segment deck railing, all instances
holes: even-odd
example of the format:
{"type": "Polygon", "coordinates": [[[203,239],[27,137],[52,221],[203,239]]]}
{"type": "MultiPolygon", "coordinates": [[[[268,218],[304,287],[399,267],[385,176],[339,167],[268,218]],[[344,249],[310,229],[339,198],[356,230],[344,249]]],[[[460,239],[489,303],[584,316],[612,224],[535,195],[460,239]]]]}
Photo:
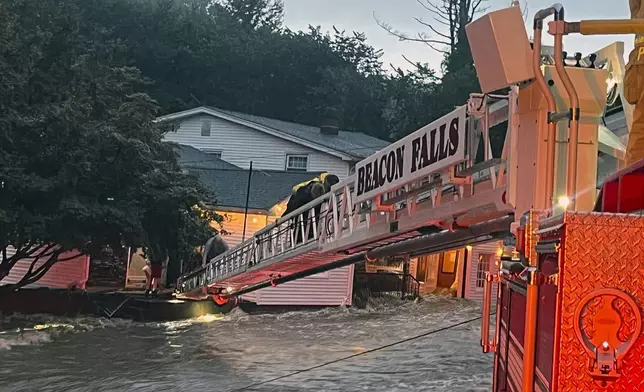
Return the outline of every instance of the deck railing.
{"type": "Polygon", "coordinates": [[[414,299],[419,296],[420,284],[412,275],[393,272],[380,272],[376,273],[356,272],[355,277],[355,285],[354,289],[359,292],[365,289],[371,294],[389,294],[404,299],[414,299]]]}

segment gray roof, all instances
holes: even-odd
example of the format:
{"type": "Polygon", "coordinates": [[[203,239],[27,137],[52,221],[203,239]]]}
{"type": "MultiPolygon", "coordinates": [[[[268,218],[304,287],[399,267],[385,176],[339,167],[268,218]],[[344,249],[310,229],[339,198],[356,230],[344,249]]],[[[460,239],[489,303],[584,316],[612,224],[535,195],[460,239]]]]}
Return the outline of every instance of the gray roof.
{"type": "Polygon", "coordinates": [[[305,125],[263,117],[215,108],[209,107],[212,111],[217,111],[251,122],[300,139],[350,155],[359,159],[365,158],[388,146],[390,143],[370,136],[360,132],[339,131],[338,135],[329,135],[321,133],[319,127],[305,125]]]}
{"type": "MultiPolygon", "coordinates": [[[[312,179],[320,174],[311,172],[293,172],[258,170],[252,170],[249,204],[249,209],[262,210],[267,210],[284,199],[291,195],[293,186],[312,179]]],[[[217,199],[217,206],[226,207],[245,208],[246,196],[248,181],[248,170],[240,169],[188,169],[193,173],[197,174],[203,183],[211,188],[217,199]]]]}
{"type": "Polygon", "coordinates": [[[225,161],[210,154],[204,152],[196,148],[187,145],[177,144],[177,152],[179,153],[178,162],[181,166],[185,168],[208,169],[234,169],[241,170],[241,168],[225,161]]]}
{"type": "MultiPolygon", "coordinates": [[[[177,148],[179,155],[178,162],[183,168],[197,175],[204,185],[208,186],[215,194],[217,201],[217,206],[224,207],[245,208],[246,196],[248,181],[248,171],[190,146],[178,144],[177,148]]],[[[297,172],[254,170],[251,179],[251,183],[249,203],[249,209],[260,210],[267,210],[279,202],[290,196],[293,186],[312,179],[321,174],[314,172],[297,172]]]]}

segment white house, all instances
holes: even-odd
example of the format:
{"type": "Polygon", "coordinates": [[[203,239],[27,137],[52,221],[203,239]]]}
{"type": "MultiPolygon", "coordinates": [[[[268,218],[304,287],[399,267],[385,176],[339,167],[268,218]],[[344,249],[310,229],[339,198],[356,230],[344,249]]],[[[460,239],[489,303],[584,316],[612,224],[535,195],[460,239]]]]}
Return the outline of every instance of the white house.
{"type": "Polygon", "coordinates": [[[254,169],[267,170],[318,172],[324,171],[337,175],[341,180],[349,176],[354,165],[358,162],[388,145],[389,143],[358,132],[345,132],[333,126],[315,127],[209,107],[196,108],[159,117],[157,121],[174,123],[174,130],[165,134],[165,140],[193,147],[210,154],[241,168],[247,169],[252,160],[254,169]]]}
{"type": "MultiPolygon", "coordinates": [[[[224,237],[231,246],[237,245],[244,238],[248,239],[258,230],[278,219],[285,199],[291,194],[293,185],[315,177],[321,172],[335,174],[341,179],[348,177],[356,163],[390,144],[362,133],[342,131],[331,125],[317,127],[298,124],[208,107],[199,107],[161,117],[156,121],[173,123],[173,131],[166,133],[164,140],[182,145],[180,161],[183,167],[197,173],[204,183],[212,187],[217,196],[219,209],[225,216],[224,229],[231,234],[224,237]],[[248,216],[244,215],[248,176],[247,171],[252,161],[253,167],[248,216]],[[204,163],[211,165],[213,159],[219,159],[235,167],[199,167],[204,163]],[[190,150],[186,146],[199,150],[202,156],[190,150]],[[245,219],[246,235],[242,236],[245,219]]],[[[274,287],[268,288],[246,295],[244,299],[262,305],[351,305],[354,266],[348,266],[274,287]]]]}

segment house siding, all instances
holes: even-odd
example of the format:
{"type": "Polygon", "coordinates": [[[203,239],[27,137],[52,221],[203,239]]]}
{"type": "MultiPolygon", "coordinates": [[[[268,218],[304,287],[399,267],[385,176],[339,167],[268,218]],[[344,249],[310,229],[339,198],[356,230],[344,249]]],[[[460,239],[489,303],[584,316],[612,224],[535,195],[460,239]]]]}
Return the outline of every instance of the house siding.
{"type": "MultiPolygon", "coordinates": [[[[217,213],[223,216],[222,228],[229,234],[221,236],[231,248],[236,246],[243,242],[244,236],[244,214],[236,212],[217,211],[217,213]]],[[[245,241],[252,237],[254,233],[265,227],[267,223],[267,215],[253,214],[249,213],[246,222],[246,230],[245,241]]]]}
{"type": "MultiPolygon", "coordinates": [[[[73,259],[54,264],[48,272],[38,281],[26,287],[33,288],[39,287],[58,288],[66,289],[74,283],[78,289],[85,289],[89,274],[89,256],[81,255],[73,259]]],[[[7,277],[0,281],[0,285],[10,284],[14,284],[19,282],[29,270],[33,259],[24,259],[17,262],[7,277]]],[[[67,258],[74,255],[75,251],[61,254],[60,258],[67,258]]],[[[7,248],[7,257],[11,257],[15,253],[15,249],[11,248],[7,248]]],[[[43,264],[40,261],[35,268],[43,264]]]]}
{"type": "Polygon", "coordinates": [[[418,258],[411,258],[409,261],[409,274],[416,279],[417,273],[418,262],[418,258]]]}
{"type": "MultiPolygon", "coordinates": [[[[497,263],[501,260],[497,253],[498,249],[502,247],[502,241],[494,241],[486,243],[473,245],[467,265],[467,273],[468,281],[466,286],[465,295],[466,298],[474,301],[478,304],[482,304],[483,294],[483,287],[477,287],[478,260],[480,255],[485,254],[493,255],[489,267],[491,271],[496,271],[498,268],[497,263]]],[[[496,304],[497,283],[493,283],[492,292],[492,303],[496,304]]]]}
{"type": "Polygon", "coordinates": [[[252,160],[254,169],[273,170],[286,170],[286,154],[308,155],[308,171],[315,172],[325,171],[335,174],[341,179],[348,178],[350,163],[332,155],[321,152],[235,123],[208,115],[196,115],[181,121],[178,130],[165,135],[164,140],[186,145],[199,149],[217,150],[222,152],[221,159],[247,170],[252,160]],[[202,120],[209,120],[211,124],[210,136],[202,136],[201,131],[202,120]]]}
{"type": "MultiPolygon", "coordinates": [[[[307,306],[324,305],[330,306],[351,305],[353,277],[353,265],[326,272],[274,287],[262,289],[242,296],[245,301],[253,302],[259,305],[303,305],[307,306]]],[[[218,213],[225,216],[223,227],[230,234],[223,237],[231,248],[241,243],[243,230],[244,214],[236,212],[217,211],[218,213]]],[[[265,227],[267,223],[271,223],[277,218],[254,214],[248,214],[246,239],[250,238],[255,232],[265,227]]]]}
{"type": "Polygon", "coordinates": [[[289,282],[284,284],[259,290],[256,295],[255,302],[259,305],[291,305],[314,306],[339,306],[343,305],[350,306],[352,303],[352,286],[353,280],[354,266],[352,265],[329,271],[306,278],[289,282]]]}

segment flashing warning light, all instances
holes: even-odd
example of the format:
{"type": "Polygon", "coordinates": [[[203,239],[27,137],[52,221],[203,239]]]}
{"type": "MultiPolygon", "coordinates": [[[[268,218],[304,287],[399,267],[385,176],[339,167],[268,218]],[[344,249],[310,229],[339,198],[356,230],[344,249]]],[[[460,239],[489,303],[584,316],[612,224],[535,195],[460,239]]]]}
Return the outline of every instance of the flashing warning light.
{"type": "Polygon", "coordinates": [[[558,198],[557,205],[565,210],[567,209],[570,204],[571,201],[570,201],[569,197],[565,196],[562,196],[558,198]]]}

